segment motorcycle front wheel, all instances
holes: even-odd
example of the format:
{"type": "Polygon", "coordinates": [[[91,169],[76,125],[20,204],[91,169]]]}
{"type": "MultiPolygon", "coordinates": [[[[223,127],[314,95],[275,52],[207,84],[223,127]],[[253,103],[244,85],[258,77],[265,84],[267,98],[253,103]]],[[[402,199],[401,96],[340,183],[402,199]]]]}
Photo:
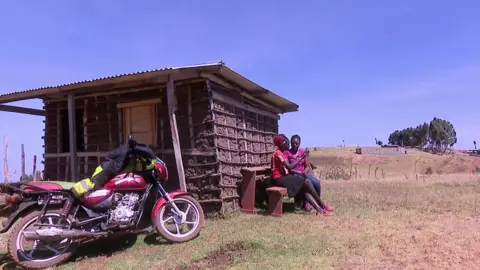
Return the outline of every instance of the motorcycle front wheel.
{"type": "MultiPolygon", "coordinates": [[[[48,225],[40,227],[34,225],[43,211],[33,211],[16,222],[10,235],[7,248],[10,258],[18,265],[28,269],[43,269],[53,267],[63,263],[70,259],[74,252],[76,243],[67,238],[60,241],[50,242],[38,241],[31,241],[32,245],[31,249],[27,249],[26,244],[30,243],[23,237],[23,231],[27,229],[37,229],[48,228],[48,225]]],[[[43,224],[69,225],[60,223],[61,210],[49,210],[40,222],[43,224]]]]}
{"type": "Polygon", "coordinates": [[[173,198],[171,203],[166,203],[160,208],[157,216],[157,220],[154,221],[154,225],[158,233],[168,241],[172,243],[179,243],[189,241],[198,236],[204,225],[204,213],[200,204],[193,197],[184,195],[173,198]],[[172,206],[172,202],[176,205],[181,212],[182,213],[177,213],[172,206]]]}

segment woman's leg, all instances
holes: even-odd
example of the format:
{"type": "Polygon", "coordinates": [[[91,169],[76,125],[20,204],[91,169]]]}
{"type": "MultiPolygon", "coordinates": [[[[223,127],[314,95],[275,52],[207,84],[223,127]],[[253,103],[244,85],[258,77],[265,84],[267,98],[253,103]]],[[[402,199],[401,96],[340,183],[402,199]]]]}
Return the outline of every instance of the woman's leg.
{"type": "Polygon", "coordinates": [[[303,195],[300,191],[294,198],[294,201],[295,207],[299,209],[303,207],[304,196],[303,195]]]}
{"type": "MultiPolygon", "coordinates": [[[[294,203],[296,208],[302,208],[306,210],[310,210],[308,209],[307,208],[307,202],[305,199],[303,192],[299,192],[295,197],[294,199],[294,203]]],[[[298,174],[294,172],[294,173],[291,174],[293,175],[300,178],[304,179],[305,177],[302,175],[298,174]]]]}
{"type": "Polygon", "coordinates": [[[305,192],[305,200],[318,212],[322,212],[323,210],[321,206],[319,206],[317,202],[310,193],[305,192]]]}
{"type": "Polygon", "coordinates": [[[321,198],[321,184],[319,179],[312,174],[307,174],[307,178],[312,182],[312,184],[319,195],[321,198]]]}
{"type": "Polygon", "coordinates": [[[306,194],[310,194],[315,200],[319,207],[320,206],[323,210],[324,208],[324,204],[319,195],[316,191],[311,181],[307,178],[304,183],[303,187],[304,191],[306,194]]]}
{"type": "MultiPolygon", "coordinates": [[[[314,189],[318,192],[320,199],[321,197],[321,184],[319,179],[312,174],[308,174],[307,177],[312,183],[312,185],[316,188],[314,189]]],[[[322,201],[324,205],[324,209],[328,211],[333,211],[334,209],[332,206],[322,201]]]]}

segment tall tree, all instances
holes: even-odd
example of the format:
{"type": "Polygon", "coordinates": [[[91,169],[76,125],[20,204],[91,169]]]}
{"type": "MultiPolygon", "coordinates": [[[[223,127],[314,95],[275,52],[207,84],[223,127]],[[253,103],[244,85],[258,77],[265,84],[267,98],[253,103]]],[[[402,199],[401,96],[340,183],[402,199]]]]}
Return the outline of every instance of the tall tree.
{"type": "Polygon", "coordinates": [[[438,152],[445,152],[448,148],[453,146],[457,141],[456,132],[454,126],[449,121],[438,118],[434,118],[430,123],[429,129],[430,135],[430,144],[432,149],[438,152]]]}
{"type": "Polygon", "coordinates": [[[453,124],[446,120],[434,117],[429,123],[426,122],[415,127],[411,127],[400,130],[396,130],[389,135],[388,143],[392,145],[397,145],[414,147],[423,148],[427,147],[437,152],[445,152],[448,148],[453,146],[457,141],[456,132],[453,124]]]}

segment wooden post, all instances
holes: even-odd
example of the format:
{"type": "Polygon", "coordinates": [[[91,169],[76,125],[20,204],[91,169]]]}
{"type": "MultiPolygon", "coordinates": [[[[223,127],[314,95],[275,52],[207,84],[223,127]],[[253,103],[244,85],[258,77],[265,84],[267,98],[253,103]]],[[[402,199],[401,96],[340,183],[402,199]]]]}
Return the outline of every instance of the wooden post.
{"type": "Polygon", "coordinates": [[[191,149],[195,148],[194,131],[192,111],[192,90],[190,85],[188,85],[188,117],[189,127],[190,143],[190,147],[191,149]]]}
{"type": "Polygon", "coordinates": [[[25,159],[24,144],[21,144],[21,175],[22,179],[24,178],[26,174],[25,165],[25,159]]]}
{"type": "Polygon", "coordinates": [[[180,188],[182,191],[186,191],[186,183],[182,158],[181,154],[181,150],[176,119],[175,110],[175,100],[174,102],[175,96],[175,91],[174,80],[169,76],[167,87],[167,99],[169,115],[170,124],[172,136],[172,140],[174,153],[175,157],[177,170],[179,179],[180,188]]]}
{"type": "Polygon", "coordinates": [[[71,92],[68,95],[68,114],[69,132],[69,136],[70,158],[70,169],[71,177],[70,181],[72,181],[76,182],[77,180],[77,155],[76,132],[75,127],[76,129],[75,116],[75,103],[74,96],[71,92]]]}
{"type": "Polygon", "coordinates": [[[33,157],[33,172],[32,174],[34,178],[33,177],[33,181],[38,181],[36,169],[37,156],[35,154],[33,157]]]}
{"type": "MultiPolygon", "coordinates": [[[[62,141],[62,129],[60,126],[62,122],[62,111],[61,111],[59,106],[57,104],[57,126],[56,124],[57,132],[57,154],[61,153],[63,151],[62,146],[63,148],[62,141]]],[[[58,179],[60,178],[60,157],[57,156],[56,161],[56,173],[55,178],[58,179]]]]}
{"type": "Polygon", "coordinates": [[[8,159],[7,155],[8,151],[8,144],[7,137],[8,136],[4,135],[4,183],[8,183],[10,182],[9,180],[8,163],[8,159]]]}
{"type": "MultiPolygon", "coordinates": [[[[188,85],[188,118],[189,126],[190,144],[190,148],[193,149],[195,148],[194,127],[193,123],[192,106],[192,90],[190,85],[188,85]]],[[[198,160],[197,156],[193,156],[194,163],[197,164],[198,164],[198,160]]]]}

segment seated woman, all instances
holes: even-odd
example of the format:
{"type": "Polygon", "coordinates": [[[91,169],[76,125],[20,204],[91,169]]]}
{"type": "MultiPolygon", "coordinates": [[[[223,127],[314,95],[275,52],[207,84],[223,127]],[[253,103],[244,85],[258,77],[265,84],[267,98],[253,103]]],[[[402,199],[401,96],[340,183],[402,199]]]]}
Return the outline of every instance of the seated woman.
{"type": "MultiPolygon", "coordinates": [[[[295,175],[299,176],[304,177],[310,180],[316,191],[321,198],[321,186],[320,181],[314,174],[309,162],[308,157],[306,157],[297,164],[290,172],[295,175]]],[[[293,135],[290,140],[291,148],[284,153],[290,164],[296,161],[301,159],[300,157],[304,155],[305,151],[300,147],[301,141],[301,137],[298,135],[293,135]]],[[[320,200],[320,206],[325,210],[331,212],[334,208],[320,200]]],[[[304,207],[308,212],[310,207],[309,208],[308,202],[304,202],[304,207]]]]}
{"type": "Polygon", "coordinates": [[[274,139],[274,143],[277,148],[274,152],[271,160],[272,182],[274,185],[287,188],[287,193],[289,197],[295,197],[299,194],[317,211],[317,215],[321,214],[324,215],[331,215],[331,212],[326,211],[322,206],[322,203],[318,194],[309,179],[288,174],[288,170],[292,169],[305,159],[308,153],[304,153],[295,163],[289,163],[285,157],[283,152],[288,149],[286,148],[287,144],[284,135],[277,135],[274,139]]]}

